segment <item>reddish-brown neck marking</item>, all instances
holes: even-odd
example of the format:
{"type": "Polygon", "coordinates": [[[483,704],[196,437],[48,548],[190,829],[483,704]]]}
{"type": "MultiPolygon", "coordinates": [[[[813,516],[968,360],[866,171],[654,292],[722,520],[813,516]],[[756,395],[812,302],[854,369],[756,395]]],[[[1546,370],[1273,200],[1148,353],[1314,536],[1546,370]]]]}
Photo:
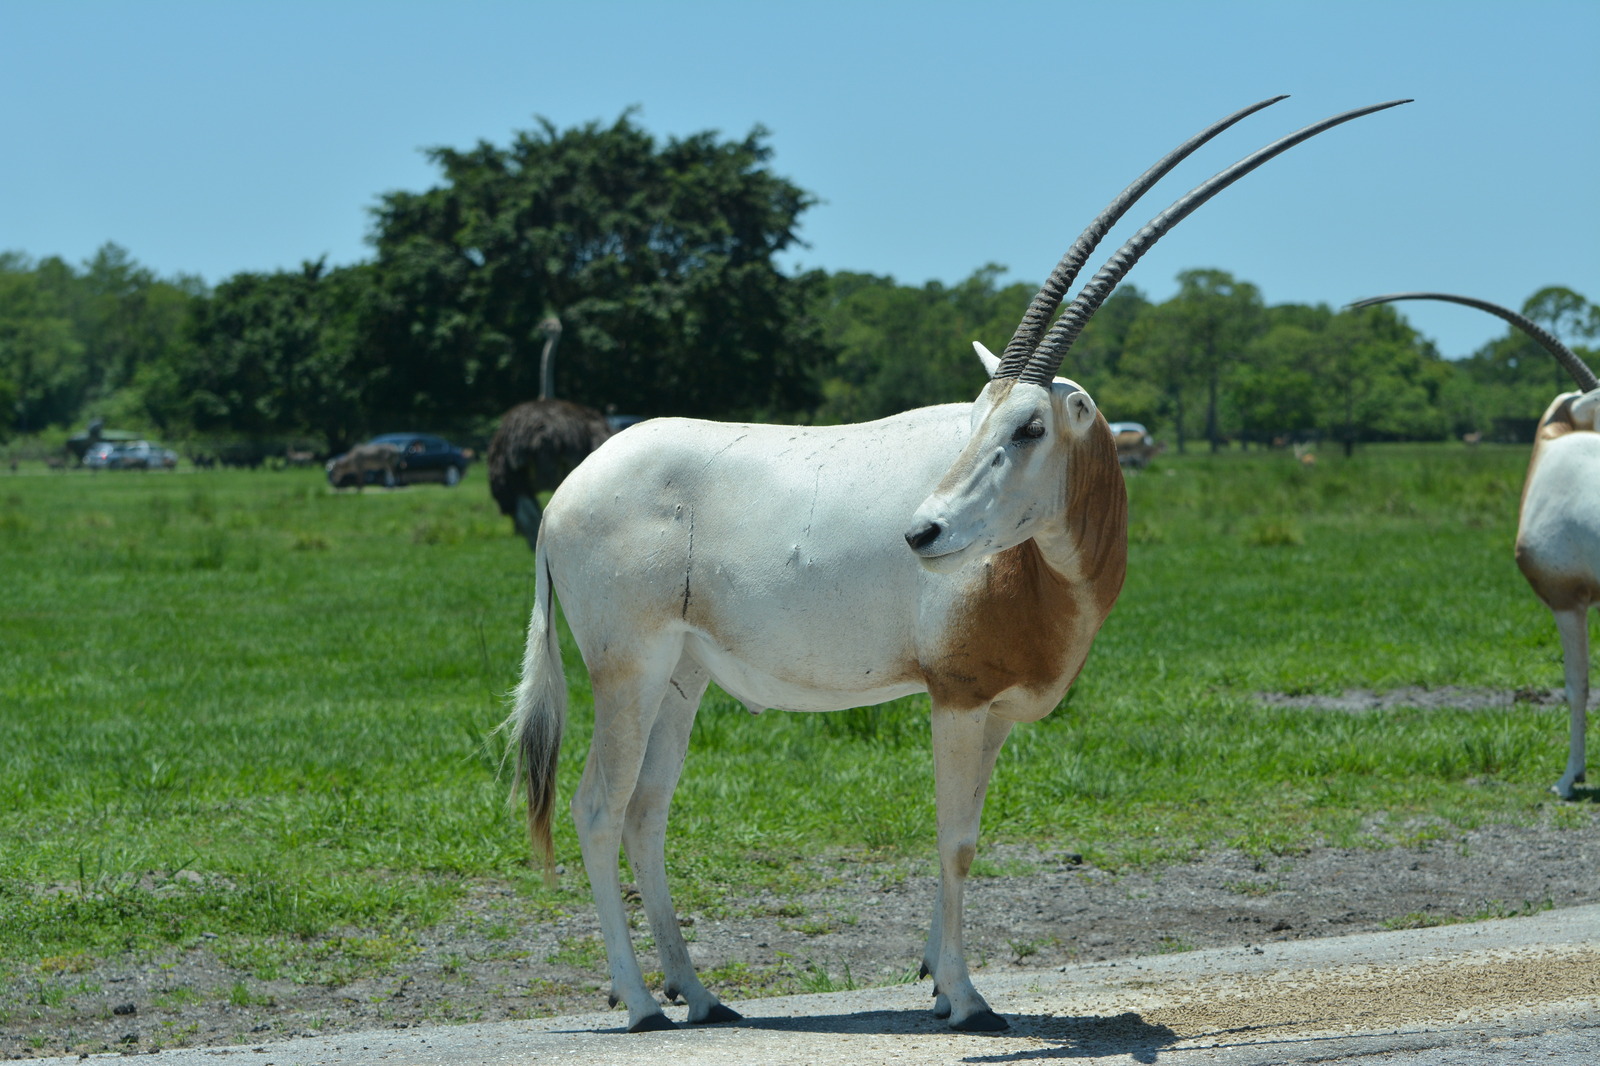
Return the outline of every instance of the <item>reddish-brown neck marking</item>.
{"type": "Polygon", "coordinates": [[[1073,443],[1067,459],[1066,513],[1059,517],[1076,558],[1064,561],[1067,573],[1050,566],[1034,539],[997,554],[983,565],[983,575],[943,636],[942,645],[928,650],[919,666],[936,707],[967,710],[986,704],[1008,688],[1019,687],[1042,696],[1065,691],[1082,667],[1090,645],[1121,590],[1126,570],[1127,499],[1113,439],[1103,417],[1098,415],[1085,440],[1073,443]]]}

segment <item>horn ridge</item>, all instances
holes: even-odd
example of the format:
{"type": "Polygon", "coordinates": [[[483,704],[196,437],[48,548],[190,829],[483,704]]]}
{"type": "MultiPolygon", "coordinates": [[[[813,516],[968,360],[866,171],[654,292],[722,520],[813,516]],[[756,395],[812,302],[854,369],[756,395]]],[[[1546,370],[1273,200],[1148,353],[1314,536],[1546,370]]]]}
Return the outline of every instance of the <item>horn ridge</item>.
{"type": "Polygon", "coordinates": [[[1409,102],[1407,98],[1350,110],[1305,127],[1268,145],[1224,169],[1174,202],[1119,248],[1061,314],[1018,376],[1021,381],[1047,385],[1087,322],[1119,282],[1157,240],[1218,192],[1278,155],[1320,133],[1348,121],[1409,102]]]}
{"type": "Polygon", "coordinates": [[[1287,94],[1280,94],[1239,110],[1204,129],[1163,157],[1121,191],[1083,231],[1059,262],[1026,310],[1011,340],[1003,351],[996,377],[1013,377],[1019,373],[1038,344],[1041,335],[1090,254],[1107,233],[1145,192],[1198,148],[1245,117],[1287,98],[1287,94]]]}
{"type": "Polygon", "coordinates": [[[1358,309],[1393,301],[1413,299],[1426,299],[1456,303],[1481,310],[1500,318],[1522,331],[1552,355],[1572,376],[1582,391],[1587,392],[1600,386],[1600,379],[1586,363],[1552,333],[1520,313],[1485,300],[1452,294],[1429,292],[1402,292],[1367,298],[1347,304],[1347,309],[1358,309]]]}

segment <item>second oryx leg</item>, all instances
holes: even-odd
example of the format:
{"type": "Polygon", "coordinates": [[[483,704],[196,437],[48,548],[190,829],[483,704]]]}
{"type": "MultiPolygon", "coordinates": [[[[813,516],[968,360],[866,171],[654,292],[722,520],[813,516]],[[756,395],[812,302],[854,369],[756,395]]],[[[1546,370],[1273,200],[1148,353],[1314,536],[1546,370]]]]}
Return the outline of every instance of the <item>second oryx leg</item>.
{"type": "Polygon", "coordinates": [[[1552,788],[1562,799],[1573,798],[1575,784],[1586,780],[1586,722],[1589,691],[1589,644],[1587,622],[1587,604],[1567,610],[1553,611],[1562,644],[1566,690],[1570,710],[1569,754],[1564,774],[1552,788]]]}
{"type": "Polygon", "coordinates": [[[971,983],[964,955],[963,926],[963,889],[975,856],[983,803],[997,756],[1011,728],[1011,723],[990,715],[986,706],[973,711],[948,711],[934,707],[932,714],[932,738],[935,770],[938,848],[941,871],[939,889],[922,968],[935,979],[936,1015],[949,1018],[951,1028],[973,1031],[992,1031],[1008,1027],[1004,1019],[993,1012],[971,983]]]}

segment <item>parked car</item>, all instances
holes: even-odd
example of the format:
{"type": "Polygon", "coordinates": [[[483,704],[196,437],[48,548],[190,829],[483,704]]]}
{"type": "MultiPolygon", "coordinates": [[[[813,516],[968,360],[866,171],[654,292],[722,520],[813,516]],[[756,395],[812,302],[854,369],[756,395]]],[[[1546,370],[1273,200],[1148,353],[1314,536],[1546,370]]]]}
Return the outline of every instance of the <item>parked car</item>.
{"type": "MultiPolygon", "coordinates": [[[[419,433],[393,433],[376,436],[367,445],[389,445],[399,450],[400,456],[392,475],[394,484],[411,484],[433,481],[452,487],[458,484],[475,456],[470,451],[458,447],[438,436],[419,433]]],[[[389,483],[388,470],[368,469],[359,475],[363,484],[389,483]]],[[[348,453],[330,459],[327,465],[331,472],[348,453]]],[[[355,484],[355,474],[346,479],[346,483],[355,484]]]]}
{"type": "Polygon", "coordinates": [[[144,440],[127,442],[102,442],[91,447],[84,455],[83,465],[95,469],[173,469],[177,465],[178,455],[175,451],[144,440]]]}

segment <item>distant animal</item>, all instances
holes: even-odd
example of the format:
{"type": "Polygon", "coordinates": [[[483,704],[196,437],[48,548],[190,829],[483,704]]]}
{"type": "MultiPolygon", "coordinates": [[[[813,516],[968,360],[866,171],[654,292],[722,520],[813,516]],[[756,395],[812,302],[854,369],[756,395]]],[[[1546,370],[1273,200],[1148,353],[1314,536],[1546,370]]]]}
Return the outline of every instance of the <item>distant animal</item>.
{"type": "Polygon", "coordinates": [[[315,452],[308,449],[302,450],[289,446],[285,452],[285,463],[291,467],[301,467],[310,466],[316,459],[315,452]]]}
{"type": "Polygon", "coordinates": [[[686,998],[691,1024],[738,1019],[696,976],[669,897],[664,860],[666,819],[700,700],[711,679],[750,709],[839,710],[929,692],[941,879],[922,969],[934,977],[935,1014],[962,1031],[1006,1028],[971,983],[963,949],[963,899],[990,774],[1011,727],[1049,715],[1075,679],[1122,586],[1126,563],[1127,495],[1109,426],[1085,390],[1054,373],[1087,321],[1143,252],[1181,219],[1246,172],[1324,129],[1392,104],[1360,109],[1311,125],[1243,159],[1183,196],[1122,246],[1051,325],[1050,321],[1098,240],[1147,189],[1198,146],[1275,98],[1243,109],[1194,136],[1125,189],[1075,242],[1030,305],[1001,357],[976,346],[991,378],[973,403],[924,408],[870,423],[828,427],[759,425],[658,418],[624,431],[596,452],[554,493],[536,541],[535,603],[509,731],[527,796],[530,833],[553,867],[550,823],[567,695],[553,613],[557,595],[593,682],[594,737],[572,810],[609,960],[612,1000],[626,1002],[632,1031],[674,1027],[647,986],[631,944],[619,877],[619,846],[625,846],[659,955],[668,999],[686,998]]]}
{"type": "Polygon", "coordinates": [[[1470,447],[1478,445],[1482,439],[1482,435],[1481,431],[1473,431],[1462,434],[1462,441],[1470,447]]]}
{"type": "Polygon", "coordinates": [[[1295,442],[1292,446],[1292,451],[1296,461],[1305,467],[1310,467],[1316,464],[1315,444],[1311,442],[1295,442]]]}
{"type": "Polygon", "coordinates": [[[334,488],[342,488],[354,483],[359,492],[366,483],[366,474],[375,472],[380,474],[382,483],[387,487],[394,487],[396,480],[395,472],[401,460],[401,450],[393,444],[360,444],[342,455],[328,461],[326,468],[328,481],[334,488]]]}
{"type": "Polygon", "coordinates": [[[1142,424],[1135,422],[1118,422],[1109,424],[1115,440],[1119,462],[1122,466],[1137,469],[1143,469],[1155,455],[1162,451],[1162,446],[1157,443],[1142,424]]]}
{"type": "Polygon", "coordinates": [[[534,549],[541,516],[537,494],[554,491],[573,470],[612,434],[605,416],[595,409],[553,398],[553,356],[561,334],[560,321],[552,316],[540,324],[546,338],[541,357],[541,397],[515,406],[504,414],[487,450],[489,489],[502,514],[512,517],[514,527],[534,549]]]}
{"type": "Polygon", "coordinates": [[[1415,292],[1390,294],[1351,303],[1356,308],[1405,299],[1431,299],[1461,304],[1494,314],[1524,332],[1548,351],[1573,377],[1580,391],[1559,394],[1549,405],[1538,424],[1522,494],[1514,560],[1541,601],[1551,610],[1560,636],[1570,717],[1568,759],[1564,773],[1551,789],[1563,799],[1573,798],[1576,784],[1586,781],[1586,725],[1590,675],[1587,615],[1600,598],[1600,418],[1600,379],[1579,357],[1550,332],[1519,313],[1484,300],[1443,293],[1415,292]]]}

